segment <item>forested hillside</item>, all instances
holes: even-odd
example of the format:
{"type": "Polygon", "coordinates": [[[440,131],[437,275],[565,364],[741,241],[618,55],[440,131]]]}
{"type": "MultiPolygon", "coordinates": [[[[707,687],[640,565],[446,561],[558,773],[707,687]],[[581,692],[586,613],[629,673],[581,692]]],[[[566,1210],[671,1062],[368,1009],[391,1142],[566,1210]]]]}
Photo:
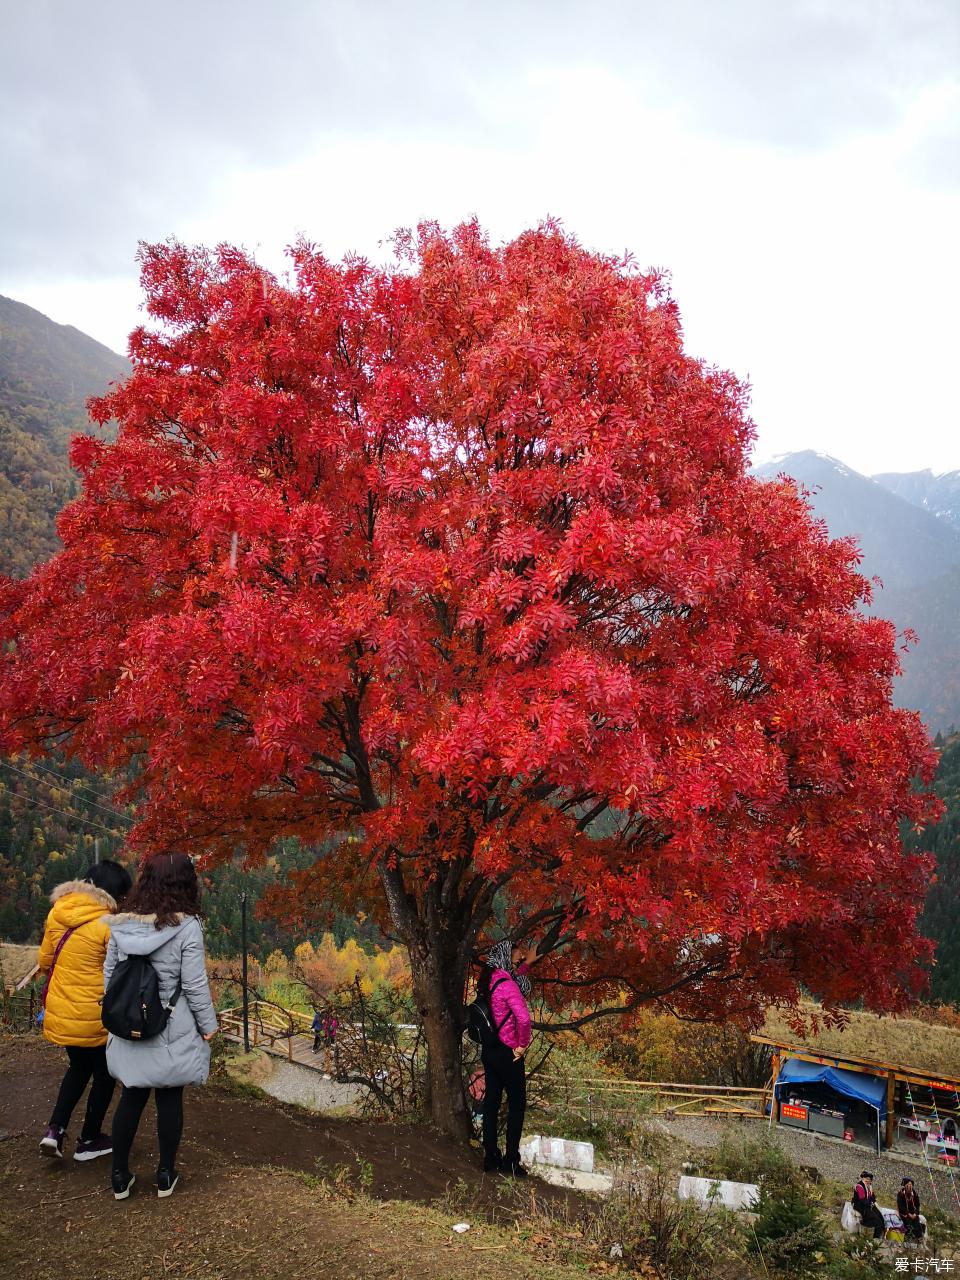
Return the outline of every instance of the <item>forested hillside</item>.
{"type": "Polygon", "coordinates": [[[926,830],[919,836],[908,835],[907,842],[913,846],[933,853],[938,861],[938,880],[930,892],[921,930],[938,943],[937,957],[932,977],[932,996],[937,1000],[960,1004],[960,872],[960,734],[945,743],[938,739],[942,752],[935,788],[946,804],[947,810],[940,824],[926,830]]]}
{"type": "MultiPolygon", "coordinates": [[[[132,820],[130,812],[115,807],[111,780],[91,776],[74,763],[62,760],[37,762],[18,758],[0,761],[0,940],[16,942],[38,942],[49,905],[49,891],[57,884],[83,875],[96,856],[126,861],[125,835],[132,820]]],[[[318,936],[323,928],[331,928],[338,944],[350,935],[364,941],[379,941],[379,935],[371,925],[333,914],[315,922],[310,934],[294,933],[256,915],[256,906],[265,887],[290,871],[310,865],[315,855],[292,841],[283,842],[263,867],[245,871],[231,865],[203,875],[203,897],[208,951],[215,956],[237,956],[241,946],[241,891],[246,889],[248,901],[248,943],[251,954],[262,959],[278,949],[289,956],[305,936],[318,936]]]]}
{"type": "Polygon", "coordinates": [[[79,430],[91,430],[84,404],[91,395],[104,393],[110,383],[124,377],[129,369],[125,359],[70,326],[57,325],[32,308],[0,296],[0,573],[17,577],[25,575],[34,563],[51,555],[57,547],[55,520],[57,513],[77,492],[78,482],[66,459],[70,437],[79,430]]]}

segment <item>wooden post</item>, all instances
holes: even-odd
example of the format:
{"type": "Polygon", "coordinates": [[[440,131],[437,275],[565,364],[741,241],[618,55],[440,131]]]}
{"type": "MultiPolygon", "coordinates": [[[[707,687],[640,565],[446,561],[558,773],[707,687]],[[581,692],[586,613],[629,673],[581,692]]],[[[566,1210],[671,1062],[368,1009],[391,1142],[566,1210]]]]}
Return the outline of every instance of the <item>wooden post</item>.
{"type": "Polygon", "coordinates": [[[247,923],[247,897],[245,889],[241,894],[241,934],[242,956],[242,995],[244,1052],[250,1053],[249,1024],[248,956],[247,923]]]}
{"type": "Polygon", "coordinates": [[[776,1124],[780,1124],[780,1109],[779,1098],[776,1091],[776,1086],[781,1067],[781,1058],[779,1052],[775,1052],[772,1056],[772,1077],[771,1100],[771,1114],[772,1122],[776,1124]]]}
{"type": "Polygon", "coordinates": [[[895,1092],[896,1080],[894,1071],[888,1071],[887,1076],[886,1103],[887,1109],[885,1139],[885,1148],[889,1150],[893,1146],[894,1134],[895,1092]]]}

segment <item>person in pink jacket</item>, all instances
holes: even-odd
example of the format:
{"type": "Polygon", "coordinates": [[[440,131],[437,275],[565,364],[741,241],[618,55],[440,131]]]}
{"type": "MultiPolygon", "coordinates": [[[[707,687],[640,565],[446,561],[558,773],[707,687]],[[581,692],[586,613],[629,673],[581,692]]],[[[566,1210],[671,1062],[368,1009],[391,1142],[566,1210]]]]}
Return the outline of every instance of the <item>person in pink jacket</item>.
{"type": "Polygon", "coordinates": [[[531,1018],[527,1002],[530,992],[529,965],[536,959],[536,947],[531,947],[522,963],[523,951],[506,940],[492,947],[478,984],[478,994],[488,998],[497,1036],[494,1042],[483,1050],[481,1057],[485,1078],[483,1117],[484,1171],[498,1170],[510,1176],[527,1176],[520,1160],[519,1147],[525,1113],[526,1093],[524,1057],[531,1039],[531,1018]],[[505,1153],[501,1156],[498,1146],[499,1112],[504,1092],[507,1096],[508,1110],[505,1153]]]}

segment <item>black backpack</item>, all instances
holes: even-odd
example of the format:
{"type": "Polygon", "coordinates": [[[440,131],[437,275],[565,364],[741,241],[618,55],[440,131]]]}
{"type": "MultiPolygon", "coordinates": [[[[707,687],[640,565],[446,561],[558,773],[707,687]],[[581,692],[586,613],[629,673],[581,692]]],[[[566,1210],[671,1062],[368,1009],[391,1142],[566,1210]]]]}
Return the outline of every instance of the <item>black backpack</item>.
{"type": "Polygon", "coordinates": [[[182,992],[179,979],[174,992],[167,1005],[161,1001],[157,975],[153,966],[145,956],[133,955],[117,963],[112,973],[101,1003],[102,1023],[107,1030],[119,1038],[138,1041],[156,1038],[164,1029],[182,992]]]}
{"type": "MultiPolygon", "coordinates": [[[[475,1043],[486,1049],[500,1043],[499,1032],[510,1016],[509,1011],[499,1025],[494,1024],[490,998],[477,996],[467,1008],[466,1034],[475,1043]]],[[[500,984],[509,980],[506,976],[493,983],[490,989],[490,996],[500,984]]]]}

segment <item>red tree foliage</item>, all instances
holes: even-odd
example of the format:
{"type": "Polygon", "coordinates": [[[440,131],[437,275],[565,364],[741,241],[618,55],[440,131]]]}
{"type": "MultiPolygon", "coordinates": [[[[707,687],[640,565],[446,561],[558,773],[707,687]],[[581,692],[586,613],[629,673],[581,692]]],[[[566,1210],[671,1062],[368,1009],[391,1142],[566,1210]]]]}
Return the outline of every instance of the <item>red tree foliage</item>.
{"type": "Polygon", "coordinates": [[[67,749],[92,766],[136,764],[142,850],[182,845],[211,859],[263,856],[278,835],[340,842],[274,904],[307,916],[332,900],[373,903],[410,949],[415,992],[427,1026],[434,1119],[461,1131],[458,1020],[467,966],[497,910],[516,936],[548,934],[541,976],[560,1020],[664,998],[688,1015],[747,1020],[768,1000],[793,1001],[802,987],[831,1004],[858,998],[891,1009],[920,987],[928,948],[915,931],[931,867],[902,849],[897,827],[933,814],[910,780],[929,776],[935,759],[917,716],[890,706],[897,661],[893,625],[857,612],[869,593],[853,543],[831,540],[790,483],[753,480],[745,462],[752,434],[742,385],[684,354],[678,313],[661,278],[586,251],[550,223],[497,249],[473,223],[446,235],[432,224],[398,240],[398,263],[384,270],[357,258],[334,264],[304,242],[292,249],[293,281],[284,284],[232,247],[209,252],[171,244],[142,250],[143,285],[157,328],[133,333],[131,378],[92,407],[95,420],[118,419],[116,444],[78,437],[72,453],[84,490],[58,522],[65,549],[26,580],[3,586],[2,746],[67,749]]]}

